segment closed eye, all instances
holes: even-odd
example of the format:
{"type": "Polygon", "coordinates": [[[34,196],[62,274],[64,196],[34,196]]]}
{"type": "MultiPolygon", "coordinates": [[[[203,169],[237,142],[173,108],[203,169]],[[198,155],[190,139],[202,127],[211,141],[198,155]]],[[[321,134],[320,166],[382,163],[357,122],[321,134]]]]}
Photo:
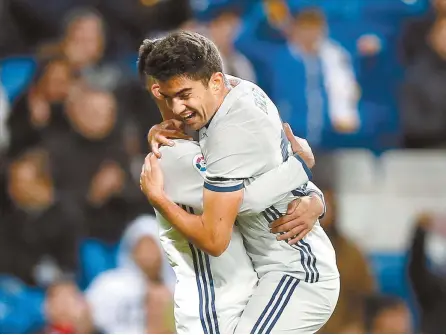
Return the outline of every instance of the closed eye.
{"type": "Polygon", "coordinates": [[[191,95],[190,93],[186,93],[188,94],[183,94],[179,96],[180,99],[185,100],[189,99],[191,95]]]}

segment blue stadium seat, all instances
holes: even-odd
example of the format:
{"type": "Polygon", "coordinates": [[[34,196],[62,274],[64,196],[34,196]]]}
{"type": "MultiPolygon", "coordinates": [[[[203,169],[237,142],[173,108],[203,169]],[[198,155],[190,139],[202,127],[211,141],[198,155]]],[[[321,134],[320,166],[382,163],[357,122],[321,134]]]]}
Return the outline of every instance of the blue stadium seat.
{"type": "Polygon", "coordinates": [[[25,285],[19,280],[11,276],[1,275],[0,278],[0,333],[26,333],[39,331],[44,323],[43,308],[44,294],[43,290],[30,288],[25,285]]]}
{"type": "Polygon", "coordinates": [[[10,101],[13,101],[23,90],[27,86],[31,80],[33,76],[36,69],[36,62],[34,58],[25,56],[20,57],[8,58],[0,60],[0,78],[1,82],[5,89],[7,95],[10,101]]]}
{"type": "Polygon", "coordinates": [[[95,277],[100,273],[116,267],[116,256],[118,247],[116,244],[112,245],[107,244],[98,240],[88,239],[81,242],[80,253],[80,259],[82,267],[80,277],[80,287],[84,289],[88,286],[95,277]]]}

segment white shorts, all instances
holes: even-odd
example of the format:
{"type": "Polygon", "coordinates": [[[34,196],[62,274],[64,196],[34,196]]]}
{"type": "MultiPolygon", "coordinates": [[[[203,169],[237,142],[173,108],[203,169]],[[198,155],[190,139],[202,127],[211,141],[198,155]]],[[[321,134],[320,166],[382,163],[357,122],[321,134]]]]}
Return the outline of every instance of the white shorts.
{"type": "Polygon", "coordinates": [[[258,285],[248,303],[237,326],[235,333],[256,334],[266,334],[273,333],[292,334],[315,333],[328,321],[334,310],[338,299],[340,287],[340,282],[339,278],[322,282],[308,283],[291,276],[280,273],[269,273],[261,278],[258,285]]]}

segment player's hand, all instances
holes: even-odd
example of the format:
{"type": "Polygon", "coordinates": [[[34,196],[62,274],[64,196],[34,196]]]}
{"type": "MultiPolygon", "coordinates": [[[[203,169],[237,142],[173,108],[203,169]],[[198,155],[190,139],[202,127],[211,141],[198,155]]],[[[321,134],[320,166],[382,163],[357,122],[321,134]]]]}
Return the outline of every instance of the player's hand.
{"type": "Polygon", "coordinates": [[[321,199],[316,196],[307,196],[293,200],[288,206],[287,214],[279,219],[274,221],[271,227],[271,233],[284,233],[277,236],[277,240],[287,240],[290,245],[294,244],[305,237],[312,229],[317,220],[324,210],[324,206],[321,199]]]}
{"type": "Polygon", "coordinates": [[[295,137],[289,124],[285,123],[284,122],[283,127],[285,134],[290,142],[292,149],[293,153],[299,155],[306,164],[310,170],[315,164],[315,158],[311,148],[306,140],[302,138],[295,137]]]}
{"type": "Polygon", "coordinates": [[[149,131],[147,138],[152,151],[157,158],[161,158],[161,154],[158,149],[163,145],[169,146],[173,146],[174,142],[170,139],[183,139],[192,140],[192,138],[184,133],[183,127],[184,123],[178,120],[172,119],[163,122],[152,127],[149,131]]]}
{"type": "Polygon", "coordinates": [[[158,198],[163,195],[164,181],[163,174],[159,165],[158,159],[153,153],[149,153],[146,157],[142,169],[140,177],[140,187],[143,192],[151,203],[155,203],[158,198]]]}

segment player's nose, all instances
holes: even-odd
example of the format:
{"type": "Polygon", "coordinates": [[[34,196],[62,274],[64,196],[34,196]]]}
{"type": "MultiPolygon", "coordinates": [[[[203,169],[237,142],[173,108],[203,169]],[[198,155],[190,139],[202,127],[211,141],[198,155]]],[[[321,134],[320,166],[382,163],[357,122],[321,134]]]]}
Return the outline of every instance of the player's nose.
{"type": "Polygon", "coordinates": [[[186,108],[184,104],[179,101],[175,99],[174,99],[172,103],[172,108],[173,112],[175,115],[179,115],[184,112],[186,108]]]}

